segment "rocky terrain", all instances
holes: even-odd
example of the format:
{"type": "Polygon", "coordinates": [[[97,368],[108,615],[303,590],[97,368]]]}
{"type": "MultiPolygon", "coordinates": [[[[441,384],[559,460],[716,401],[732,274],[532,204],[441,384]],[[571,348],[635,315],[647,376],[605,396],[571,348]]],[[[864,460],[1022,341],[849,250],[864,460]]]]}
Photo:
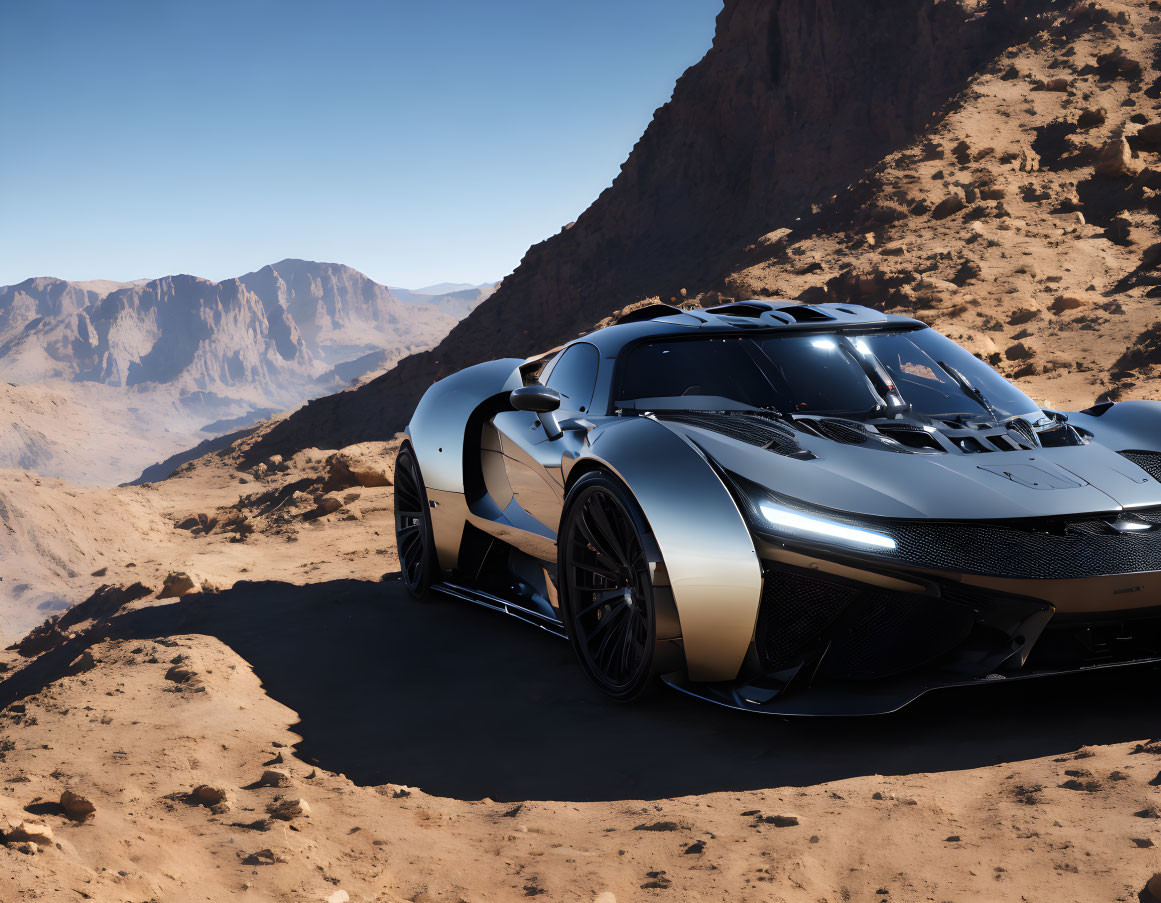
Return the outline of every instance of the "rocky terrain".
{"type": "Polygon", "coordinates": [[[490,294],[492,286],[435,295],[404,292],[403,300],[351,267],[286,259],[243,276],[218,283],[192,276],[173,276],[124,284],[100,281],[72,283],[46,277],[0,288],[0,378],[11,383],[2,396],[15,428],[0,438],[0,466],[25,468],[90,486],[132,479],[148,465],[212,436],[237,428],[385,370],[406,354],[435,344],[460,319],[490,294]],[[106,437],[87,427],[92,419],[111,425],[106,437]]]}
{"type": "MultiPolygon", "coordinates": [[[[1067,410],[1103,397],[1159,397],[1161,325],[1161,3],[910,0],[894,3],[728,0],[712,52],[682,78],[611,186],[577,222],[530,251],[519,269],[442,342],[356,389],[315,401],[180,465],[165,482],[88,491],[18,471],[0,472],[0,726],[0,900],[505,901],[523,897],[613,903],[638,900],[817,901],[1161,901],[1161,742],[1157,738],[1154,669],[934,693],[893,717],[822,722],[743,716],[665,692],[632,707],[612,706],[586,684],[566,644],[515,622],[454,602],[413,603],[397,581],[390,468],[397,430],[430,380],[488,356],[538,352],[652,298],[690,307],[753,295],[855,301],[922,317],[975,350],[1042,400],[1067,410]]],[[[324,285],[289,272],[238,287],[294,311],[295,345],[351,351],[352,338],[324,285]]],[[[0,450],[16,456],[34,440],[31,427],[0,450]]]]}
{"type": "Polygon", "coordinates": [[[720,15],[713,49],[683,76],[626,161],[618,178],[575,223],[533,248],[500,289],[431,351],[412,356],[358,391],[313,402],[271,433],[255,454],[291,453],[324,429],[340,443],[382,438],[405,423],[416,400],[432,380],[484,358],[528,354],[556,345],[647,298],[694,306],[753,296],[853,301],[920,316],[1024,382],[1031,393],[1065,409],[1088,405],[1101,396],[1156,397],[1159,242],[1156,194],[1161,183],[1161,70],[1157,56],[1161,11],[1147,2],[902,2],[883,8],[850,0],[769,2],[729,0],[720,15]]]}
{"type": "MultiPolygon", "coordinates": [[[[817,722],[738,715],[666,691],[634,707],[611,705],[586,683],[566,643],[518,622],[453,601],[413,602],[400,587],[394,550],[390,441],[243,465],[257,434],[193,463],[162,484],[83,492],[13,472],[0,474],[2,511],[20,511],[17,540],[53,544],[61,598],[85,600],[24,635],[0,655],[0,900],[189,901],[201,900],[374,901],[640,900],[801,901],[884,900],[1136,900],[1158,867],[1161,752],[1152,702],[1156,671],[944,692],[887,718],[817,722]]],[[[0,558],[0,573],[9,581],[13,562],[0,558]]]]}

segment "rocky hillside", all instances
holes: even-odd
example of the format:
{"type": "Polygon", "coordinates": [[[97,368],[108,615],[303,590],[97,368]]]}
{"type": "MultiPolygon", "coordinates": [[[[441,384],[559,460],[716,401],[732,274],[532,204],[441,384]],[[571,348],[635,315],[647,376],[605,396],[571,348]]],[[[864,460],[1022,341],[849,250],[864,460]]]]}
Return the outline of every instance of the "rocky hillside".
{"type": "MultiPolygon", "coordinates": [[[[1019,172],[1019,150],[1038,137],[1039,116],[1028,111],[1050,93],[1040,88],[1053,61],[1092,68],[1083,78],[1106,85],[1105,69],[1067,46],[1084,40],[1110,51],[1121,43],[1140,47],[1139,91],[1153,63],[1146,3],[1110,5],[1104,12],[1068,12],[1049,0],[1006,0],[1002,2],[908,0],[883,6],[848,0],[728,0],[719,16],[712,50],[677,82],[671,101],[658,110],[615,181],[576,222],[532,249],[502,287],[431,352],[413,356],[358,392],[316,401],[269,436],[261,452],[298,448],[317,429],[332,430],[340,442],[365,438],[402,427],[420,393],[436,378],[497,353],[530,354],[573,336],[626,305],[650,296],[707,301],[753,293],[797,295],[808,288],[820,289],[843,268],[879,252],[865,245],[865,232],[903,231],[932,221],[933,205],[901,207],[894,220],[881,213],[871,225],[860,210],[895,209],[872,200],[876,175],[901,154],[919,163],[930,140],[946,146],[942,189],[967,176],[951,151],[961,140],[953,131],[987,121],[993,156],[979,165],[1019,172]],[[797,244],[824,239],[843,250],[841,257],[820,259],[800,285],[797,244]],[[1020,75],[1002,83],[1028,99],[1003,111],[979,86],[1015,65],[1020,75]],[[373,424],[362,412],[376,411],[373,424]]],[[[909,244],[903,260],[960,248],[967,238],[962,211],[957,219],[937,219],[938,237],[909,244]]],[[[1086,287],[1067,277],[1056,285],[1061,294],[1086,287]]],[[[1115,107],[1108,128],[1136,111],[1115,107]]],[[[1032,201],[1048,222],[1052,205],[1032,201]]],[[[890,302],[867,293],[867,303],[890,302]]],[[[1000,259],[999,244],[986,256],[1000,259]]]]}
{"type": "Polygon", "coordinates": [[[0,378],[14,384],[3,396],[13,428],[0,438],[0,467],[20,467],[89,484],[130,479],[150,463],[212,435],[341,388],[369,372],[383,371],[408,353],[434,346],[487,293],[482,290],[402,299],[356,270],[337,264],[285,260],[241,277],[217,282],[183,274],[129,284],[105,282],[72,283],[47,277],[0,288],[0,378]],[[75,442],[93,415],[111,425],[106,436],[75,442]],[[54,425],[44,419],[70,406],[89,410],[54,425]]]}

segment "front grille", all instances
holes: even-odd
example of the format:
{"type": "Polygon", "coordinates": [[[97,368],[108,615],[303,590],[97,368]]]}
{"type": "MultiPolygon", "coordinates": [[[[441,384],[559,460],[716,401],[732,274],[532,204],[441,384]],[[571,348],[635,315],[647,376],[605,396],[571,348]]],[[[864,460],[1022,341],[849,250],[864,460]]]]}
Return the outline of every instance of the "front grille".
{"type": "Polygon", "coordinates": [[[898,592],[875,587],[832,582],[770,565],[766,571],[755,642],[762,665],[772,673],[821,655],[820,676],[833,679],[868,680],[894,675],[926,664],[963,642],[971,632],[977,616],[972,606],[949,598],[898,592]]]}
{"type": "Polygon", "coordinates": [[[858,593],[856,589],[785,571],[769,570],[765,576],[756,634],[756,645],[762,663],[768,671],[780,671],[801,661],[803,651],[829,627],[858,593]]]}
{"type": "Polygon", "coordinates": [[[1161,453],[1144,451],[1127,450],[1119,453],[1124,457],[1131,461],[1155,479],[1161,482],[1161,453]]]}
{"type": "Polygon", "coordinates": [[[966,640],[973,628],[975,617],[971,609],[942,598],[877,589],[863,590],[837,626],[822,665],[821,675],[835,679],[869,680],[896,675],[925,665],[945,654],[966,640]]]}
{"type": "MultiPolygon", "coordinates": [[[[816,510],[787,497],[777,496],[781,504],[805,514],[884,533],[896,541],[896,550],[874,553],[878,560],[953,572],[1023,579],[1070,579],[1161,570],[1161,531],[1125,535],[1110,528],[1105,520],[1117,518],[1119,511],[1103,515],[1080,515],[1069,518],[1042,518],[988,522],[979,521],[883,520],[853,517],[841,512],[816,510]]],[[[1161,508],[1132,511],[1136,517],[1161,524],[1161,508]]],[[[741,496],[754,524],[761,524],[763,519],[746,495],[741,496]]]]}

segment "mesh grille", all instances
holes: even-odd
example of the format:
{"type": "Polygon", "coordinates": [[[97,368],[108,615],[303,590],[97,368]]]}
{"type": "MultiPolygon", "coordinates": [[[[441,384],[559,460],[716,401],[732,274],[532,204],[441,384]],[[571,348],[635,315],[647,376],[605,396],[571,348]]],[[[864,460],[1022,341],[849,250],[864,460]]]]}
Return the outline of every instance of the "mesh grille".
{"type": "MultiPolygon", "coordinates": [[[[876,530],[890,536],[897,544],[895,551],[874,553],[883,560],[948,571],[1016,578],[1068,579],[1161,570],[1161,531],[1138,534],[1122,534],[1108,528],[1103,516],[1090,515],[1071,518],[1045,518],[991,523],[975,521],[946,522],[919,520],[884,521],[853,518],[836,511],[819,512],[781,496],[778,500],[787,507],[840,523],[876,530]]],[[[1131,512],[1148,521],[1161,524],[1161,508],[1131,512]]],[[[762,524],[762,517],[746,495],[740,496],[755,524],[762,524]]]]}
{"type": "Polygon", "coordinates": [[[928,663],[962,643],[971,632],[975,619],[970,609],[940,598],[871,588],[861,593],[836,631],[823,663],[823,673],[829,677],[859,680],[867,680],[895,675],[928,663]]]}
{"type": "Polygon", "coordinates": [[[838,442],[848,444],[862,444],[867,442],[870,437],[869,431],[861,425],[844,421],[831,419],[822,419],[814,421],[814,425],[824,436],[838,442]]]}
{"type": "Polygon", "coordinates": [[[857,594],[857,590],[799,575],[770,570],[766,576],[757,627],[757,647],[763,665],[771,671],[781,670],[799,661],[801,650],[826,629],[842,612],[846,606],[857,594]]]}
{"type": "Polygon", "coordinates": [[[1161,482],[1161,453],[1142,451],[1123,451],[1119,453],[1156,479],[1161,482]]]}

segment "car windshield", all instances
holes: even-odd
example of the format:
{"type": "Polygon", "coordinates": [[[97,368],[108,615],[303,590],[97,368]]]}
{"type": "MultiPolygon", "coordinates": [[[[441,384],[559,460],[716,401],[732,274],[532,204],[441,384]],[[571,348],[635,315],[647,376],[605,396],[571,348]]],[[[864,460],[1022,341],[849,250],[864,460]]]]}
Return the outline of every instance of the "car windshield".
{"type": "Polygon", "coordinates": [[[821,333],[766,336],[696,337],[650,342],[630,348],[619,369],[616,408],[646,410],[732,410],[765,409],[779,412],[855,416],[876,414],[885,410],[884,370],[913,413],[930,417],[1000,419],[1022,416],[1035,421],[1043,417],[1034,402],[980,359],[932,329],[854,334],[821,333]]]}

